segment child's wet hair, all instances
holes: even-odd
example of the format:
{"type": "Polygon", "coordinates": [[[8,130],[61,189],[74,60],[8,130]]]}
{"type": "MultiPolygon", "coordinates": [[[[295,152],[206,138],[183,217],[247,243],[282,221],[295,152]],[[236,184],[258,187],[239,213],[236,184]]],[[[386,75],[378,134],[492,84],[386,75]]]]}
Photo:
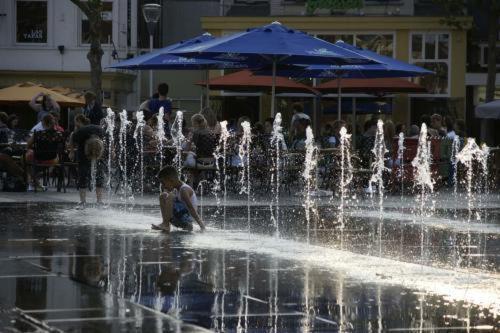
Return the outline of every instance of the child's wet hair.
{"type": "Polygon", "coordinates": [[[164,178],[173,179],[177,179],[179,178],[178,174],[177,169],[173,166],[168,165],[168,166],[163,167],[158,173],[157,175],[158,179],[166,179],[164,178]]]}

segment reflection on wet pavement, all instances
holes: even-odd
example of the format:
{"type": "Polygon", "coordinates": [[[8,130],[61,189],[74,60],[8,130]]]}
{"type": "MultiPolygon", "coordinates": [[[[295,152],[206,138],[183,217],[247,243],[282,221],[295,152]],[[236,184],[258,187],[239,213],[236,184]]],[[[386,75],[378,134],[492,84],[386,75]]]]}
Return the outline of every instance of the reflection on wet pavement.
{"type": "MultiPolygon", "coordinates": [[[[395,260],[366,256],[372,250],[367,246],[370,235],[362,230],[372,228],[368,218],[361,224],[353,222],[349,227],[359,237],[345,253],[324,246],[335,242],[334,232],[329,238],[319,225],[314,245],[288,240],[275,241],[269,236],[255,234],[264,231],[265,211],[254,210],[253,236],[240,231],[221,231],[212,229],[204,235],[174,232],[169,236],[149,230],[149,225],[158,221],[157,210],[137,207],[131,212],[121,213],[115,210],[77,212],[63,205],[13,204],[0,206],[2,218],[0,244],[0,324],[6,330],[28,332],[58,330],[72,332],[192,332],[208,330],[223,332],[299,332],[472,331],[493,331],[499,322],[499,300],[493,299],[489,306],[464,295],[449,295],[432,291],[431,286],[412,284],[388,269],[383,274],[371,270],[367,262],[372,261],[375,268],[387,263],[403,277],[409,264],[425,273],[414,271],[414,280],[440,281],[442,272],[459,272],[449,269],[457,263],[447,263],[442,251],[450,251],[449,239],[462,234],[431,230],[427,260],[437,262],[442,269],[419,266],[420,262],[406,264],[395,260]],[[337,261],[321,261],[334,253],[337,261]],[[357,265],[364,262],[365,267],[349,267],[349,263],[357,265]]],[[[403,223],[388,222],[384,256],[412,262],[412,224],[402,228],[403,223]],[[406,238],[402,255],[399,250],[401,234],[406,238]]],[[[498,277],[498,256],[482,256],[468,262],[467,280],[462,282],[460,272],[449,282],[450,289],[460,283],[478,289],[479,282],[498,277]]],[[[471,235],[482,241],[480,254],[499,253],[498,233],[471,235]]],[[[299,225],[291,224],[285,237],[297,239],[304,234],[299,225]]],[[[233,218],[234,229],[242,229],[246,222],[233,218]]],[[[462,269],[464,253],[457,253],[462,269]]],[[[290,216],[297,216],[301,213],[289,211],[290,216]]],[[[206,211],[205,216],[212,216],[214,212],[206,211]]]]}

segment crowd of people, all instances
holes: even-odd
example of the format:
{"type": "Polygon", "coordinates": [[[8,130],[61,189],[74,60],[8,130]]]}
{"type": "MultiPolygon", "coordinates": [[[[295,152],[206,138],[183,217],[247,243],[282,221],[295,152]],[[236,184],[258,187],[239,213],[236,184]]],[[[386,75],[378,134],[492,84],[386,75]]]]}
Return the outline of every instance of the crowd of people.
{"type": "MultiPolygon", "coordinates": [[[[27,191],[43,191],[47,188],[39,183],[37,168],[59,165],[62,159],[78,163],[76,184],[80,191],[80,198],[83,206],[86,201],[85,190],[90,186],[92,167],[97,169],[95,182],[97,201],[102,203],[102,190],[105,181],[104,172],[111,173],[102,156],[111,154],[115,161],[120,153],[120,123],[122,119],[119,114],[115,114],[115,131],[112,138],[116,145],[109,151],[105,143],[109,141],[105,111],[93,92],[85,92],[85,104],[74,118],[74,127],[71,131],[62,127],[60,123],[60,106],[48,95],[38,94],[28,103],[36,113],[37,123],[27,132],[18,128],[19,120],[15,114],[10,116],[0,111],[0,168],[10,174],[20,182],[25,180],[27,191]],[[25,151],[8,143],[26,141],[25,151]],[[13,158],[22,154],[21,160],[13,158]]],[[[216,163],[214,156],[221,132],[220,120],[212,109],[206,107],[182,123],[182,130],[185,140],[182,146],[183,166],[186,170],[187,182],[194,187],[207,176],[207,172],[214,170],[216,163]]],[[[153,165],[165,165],[170,164],[176,152],[172,150],[174,144],[171,131],[173,121],[172,102],[168,97],[169,87],[166,83],[160,83],[157,89],[157,93],[140,105],[139,110],[143,111],[145,121],[142,140],[146,169],[153,165]],[[163,107],[164,142],[160,145],[158,141],[159,111],[163,107]],[[158,154],[159,147],[164,147],[166,151],[158,154]],[[158,155],[164,156],[164,161],[159,161],[158,155]]],[[[251,122],[252,138],[252,162],[256,167],[254,172],[266,174],[271,158],[271,138],[273,134],[274,118],[252,123],[249,117],[244,116],[229,123],[228,129],[231,134],[228,144],[227,159],[230,167],[239,168],[242,164],[238,151],[238,145],[243,132],[242,122],[251,122]]],[[[339,148],[341,127],[345,127],[349,133],[356,133],[354,151],[367,169],[370,165],[377,128],[378,118],[374,116],[365,122],[363,128],[341,120],[323,124],[321,133],[315,137],[317,146],[324,150],[339,148]]],[[[285,140],[281,144],[282,151],[299,152],[305,149],[306,129],[312,125],[311,118],[303,110],[301,104],[294,104],[290,123],[282,125],[285,140]]],[[[465,137],[465,126],[463,121],[435,114],[422,116],[420,123],[428,124],[428,136],[432,137],[453,140],[456,136],[465,137]]],[[[118,187],[125,176],[133,182],[137,181],[139,152],[134,131],[137,121],[136,113],[128,113],[129,124],[124,143],[127,147],[126,163],[130,166],[126,175],[116,173],[118,187]]],[[[387,119],[384,123],[384,135],[387,152],[387,166],[391,167],[398,135],[402,132],[407,139],[417,139],[420,134],[420,125],[414,124],[407,128],[404,124],[396,124],[387,119]]],[[[154,169],[141,174],[154,179],[154,169]]],[[[151,182],[144,188],[153,190],[158,185],[151,182]]]]}

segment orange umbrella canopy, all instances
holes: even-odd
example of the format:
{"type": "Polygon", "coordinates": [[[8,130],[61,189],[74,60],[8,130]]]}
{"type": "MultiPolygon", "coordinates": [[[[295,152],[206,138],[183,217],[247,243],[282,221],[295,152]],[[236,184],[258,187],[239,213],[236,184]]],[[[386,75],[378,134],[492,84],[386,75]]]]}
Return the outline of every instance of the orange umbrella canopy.
{"type": "MultiPolygon", "coordinates": [[[[396,78],[356,79],[346,79],[340,79],[340,86],[343,93],[364,93],[381,95],[387,93],[424,93],[428,91],[424,87],[402,78],[396,78]]],[[[338,86],[339,82],[335,79],[321,84],[314,88],[324,94],[331,93],[338,93],[338,86]]]]}
{"type": "Polygon", "coordinates": [[[20,83],[6,88],[0,89],[0,104],[12,104],[27,103],[36,95],[41,92],[48,94],[62,107],[83,106],[85,103],[81,100],[66,96],[56,91],[31,82],[26,82],[24,83],[20,83]]]}
{"type": "MultiPolygon", "coordinates": [[[[211,79],[208,82],[211,90],[220,90],[241,91],[250,92],[271,90],[272,86],[272,76],[253,75],[252,71],[246,70],[240,71],[211,79]]],[[[319,92],[313,88],[306,85],[284,77],[276,77],[276,92],[288,92],[318,94],[319,92]]],[[[197,82],[196,85],[206,85],[206,82],[197,82]]]]}

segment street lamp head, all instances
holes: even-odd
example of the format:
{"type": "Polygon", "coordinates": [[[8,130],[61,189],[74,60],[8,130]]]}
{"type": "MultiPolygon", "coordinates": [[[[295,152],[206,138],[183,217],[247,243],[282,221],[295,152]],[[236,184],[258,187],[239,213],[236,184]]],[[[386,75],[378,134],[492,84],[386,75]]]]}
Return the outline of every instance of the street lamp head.
{"type": "Polygon", "coordinates": [[[142,6],[142,10],[144,18],[147,23],[156,23],[159,21],[161,12],[161,5],[153,3],[148,3],[150,4],[145,4],[142,6]]]}

